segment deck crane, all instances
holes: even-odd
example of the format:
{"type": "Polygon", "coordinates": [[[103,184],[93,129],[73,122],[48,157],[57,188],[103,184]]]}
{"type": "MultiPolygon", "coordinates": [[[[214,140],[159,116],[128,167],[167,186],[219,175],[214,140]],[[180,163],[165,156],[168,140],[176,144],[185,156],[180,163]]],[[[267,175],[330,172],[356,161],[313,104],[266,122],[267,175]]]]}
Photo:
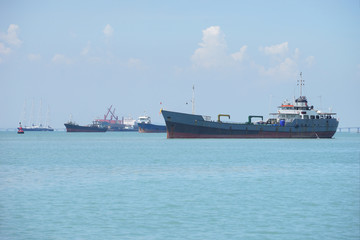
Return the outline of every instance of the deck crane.
{"type": "Polygon", "coordinates": [[[111,119],[110,120],[114,119],[113,118],[113,116],[116,121],[117,123],[118,119],[118,116],[115,115],[115,109],[116,111],[115,107],[113,111],[110,111],[111,115],[111,119]]]}
{"type": "Polygon", "coordinates": [[[107,118],[110,112],[111,112],[112,104],[109,109],[108,107],[108,110],[106,114],[104,116],[104,120],[107,120],[107,118]]]}

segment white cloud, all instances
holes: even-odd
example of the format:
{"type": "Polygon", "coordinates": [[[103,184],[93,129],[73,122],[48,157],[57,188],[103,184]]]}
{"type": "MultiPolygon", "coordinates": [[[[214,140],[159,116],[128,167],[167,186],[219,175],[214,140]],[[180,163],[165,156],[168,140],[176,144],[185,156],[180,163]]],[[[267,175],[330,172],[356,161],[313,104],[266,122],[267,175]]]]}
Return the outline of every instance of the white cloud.
{"type": "Polygon", "coordinates": [[[296,62],[297,61],[295,61],[289,57],[287,57],[281,62],[277,65],[270,67],[267,68],[267,69],[263,66],[259,66],[259,72],[261,75],[274,77],[286,79],[294,77],[298,74],[298,66],[296,62]]]}
{"type": "Polygon", "coordinates": [[[245,56],[245,53],[247,49],[247,46],[245,45],[242,47],[241,47],[240,51],[235,53],[231,54],[232,58],[236,61],[243,61],[245,56]]]}
{"type": "Polygon", "coordinates": [[[131,66],[135,66],[140,64],[141,62],[141,60],[140,59],[130,58],[128,61],[128,65],[131,66]]]}
{"type": "Polygon", "coordinates": [[[11,51],[11,49],[6,47],[5,46],[4,44],[0,42],[0,54],[1,54],[5,55],[10,53],[11,51]]]}
{"type": "Polygon", "coordinates": [[[299,59],[300,55],[300,51],[297,47],[294,52],[294,59],[299,59]]]}
{"type": "MultiPolygon", "coordinates": [[[[18,25],[14,24],[10,24],[8,28],[7,33],[0,32],[0,39],[4,42],[0,42],[0,54],[3,55],[7,55],[11,53],[12,51],[12,49],[11,48],[6,46],[5,43],[6,43],[9,45],[19,46],[23,43],[22,42],[18,37],[17,33],[19,29],[18,25]]],[[[3,61],[2,57],[1,59],[0,57],[0,63],[4,62],[3,61]]]]}
{"type": "Polygon", "coordinates": [[[306,63],[309,67],[313,66],[315,63],[315,57],[314,56],[310,56],[305,59],[306,63]]]}
{"type": "Polygon", "coordinates": [[[72,60],[61,54],[55,54],[53,58],[52,57],[52,62],[59,64],[71,64],[72,62],[72,60]]]}
{"type": "Polygon", "coordinates": [[[127,61],[127,65],[130,69],[131,68],[139,70],[143,70],[147,68],[146,67],[143,62],[139,59],[135,58],[131,58],[127,61]]]}
{"type": "Polygon", "coordinates": [[[203,42],[198,45],[202,46],[204,48],[209,47],[213,47],[226,48],[226,45],[223,33],[221,31],[219,26],[212,26],[202,31],[203,33],[203,39],[202,37],[203,42]]]}
{"type": "Polygon", "coordinates": [[[32,61],[36,61],[41,59],[41,58],[40,54],[28,54],[27,59],[28,57],[28,60],[32,61]]]}
{"type": "Polygon", "coordinates": [[[202,41],[200,44],[199,42],[200,48],[196,49],[194,53],[191,58],[194,67],[201,67],[208,68],[222,66],[226,65],[229,58],[226,53],[227,46],[225,40],[224,35],[221,31],[219,26],[212,26],[202,31],[203,35],[202,41]]]}
{"type": "Polygon", "coordinates": [[[10,24],[8,28],[7,33],[0,33],[0,39],[4,40],[6,42],[11,45],[18,46],[19,46],[23,43],[22,42],[18,37],[18,34],[19,26],[15,24],[10,24]]]}
{"type": "MultiPolygon", "coordinates": [[[[260,75],[274,77],[278,79],[289,79],[295,77],[299,72],[299,68],[298,61],[304,61],[300,59],[301,54],[299,49],[296,47],[292,55],[289,50],[289,45],[287,41],[283,43],[263,48],[260,46],[259,50],[269,57],[269,64],[266,66],[257,65],[258,70],[260,75]]],[[[309,67],[314,64],[315,58],[314,56],[310,56],[305,59],[305,61],[309,67]]]]}
{"type": "Polygon", "coordinates": [[[106,37],[111,37],[112,36],[114,31],[112,27],[108,24],[107,24],[104,29],[103,31],[106,37]]]}
{"type": "MultiPolygon", "coordinates": [[[[243,45],[238,52],[230,54],[227,53],[227,46],[224,35],[219,26],[212,26],[202,31],[203,35],[202,40],[199,44],[199,48],[197,48],[191,58],[194,67],[199,68],[203,68],[230,67],[242,71],[246,71],[250,68],[257,71],[260,76],[271,77],[271,79],[287,80],[292,79],[299,73],[299,61],[303,62],[305,60],[301,58],[300,49],[296,48],[293,50],[289,48],[289,43],[287,42],[258,48],[261,53],[264,53],[256,60],[252,59],[248,52],[248,45],[243,45]],[[261,64],[256,64],[257,61],[262,62],[267,59],[269,63],[261,64]]],[[[308,64],[313,64],[315,58],[311,56],[306,59],[308,64]]]]}
{"type": "Polygon", "coordinates": [[[287,53],[288,51],[288,42],[284,42],[284,43],[279,44],[266,47],[260,47],[259,50],[263,52],[267,55],[283,55],[287,53]]]}
{"type": "Polygon", "coordinates": [[[85,46],[81,52],[81,55],[85,55],[84,56],[88,54],[90,50],[90,42],[88,42],[86,46],[85,46]]]}

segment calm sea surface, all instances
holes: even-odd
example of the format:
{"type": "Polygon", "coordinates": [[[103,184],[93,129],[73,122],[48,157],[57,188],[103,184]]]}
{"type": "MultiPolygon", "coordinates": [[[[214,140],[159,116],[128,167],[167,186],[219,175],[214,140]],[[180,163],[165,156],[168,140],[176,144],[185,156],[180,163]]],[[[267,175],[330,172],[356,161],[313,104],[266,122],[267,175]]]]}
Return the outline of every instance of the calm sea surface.
{"type": "Polygon", "coordinates": [[[337,133],[334,139],[295,140],[263,139],[166,139],[166,134],[143,134],[131,132],[85,133],[52,132],[36,133],[27,132],[23,135],[18,135],[14,132],[0,132],[0,239],[48,240],[53,239],[82,239],[86,240],[115,239],[269,239],[325,239],[360,239],[360,133],[337,133]]]}

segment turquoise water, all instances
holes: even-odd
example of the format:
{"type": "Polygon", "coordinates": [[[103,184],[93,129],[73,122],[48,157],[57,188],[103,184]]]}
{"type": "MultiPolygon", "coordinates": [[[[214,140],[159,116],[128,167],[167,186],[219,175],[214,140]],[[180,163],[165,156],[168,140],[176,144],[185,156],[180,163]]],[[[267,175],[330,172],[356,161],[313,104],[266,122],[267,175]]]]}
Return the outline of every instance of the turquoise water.
{"type": "Polygon", "coordinates": [[[266,139],[166,139],[166,134],[143,134],[131,132],[85,133],[47,132],[18,135],[14,132],[0,132],[0,239],[47,239],[195,239],[356,239],[360,239],[360,133],[337,133],[334,139],[292,140],[266,139]]]}

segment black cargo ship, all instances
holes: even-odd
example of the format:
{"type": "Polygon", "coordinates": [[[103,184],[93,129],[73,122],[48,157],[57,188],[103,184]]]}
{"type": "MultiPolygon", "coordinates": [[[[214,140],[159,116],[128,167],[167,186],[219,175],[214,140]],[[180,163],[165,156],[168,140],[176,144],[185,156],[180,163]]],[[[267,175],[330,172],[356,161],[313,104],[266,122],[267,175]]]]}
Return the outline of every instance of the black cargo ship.
{"type": "Polygon", "coordinates": [[[302,95],[301,87],[303,83],[302,77],[300,80],[300,96],[292,103],[284,101],[282,105],[278,107],[278,112],[271,115],[275,116],[263,122],[263,116],[249,116],[248,122],[244,123],[225,122],[220,119],[222,117],[231,117],[227,114],[219,114],[217,121],[212,121],[209,116],[191,114],[162,110],[162,114],[166,123],[167,131],[167,138],[332,138],[336,131],[339,123],[335,116],[335,113],[325,113],[319,110],[315,110],[313,106],[309,106],[306,97],[302,95]],[[252,122],[252,118],[261,118],[261,121],[252,122]]]}
{"type": "Polygon", "coordinates": [[[100,127],[99,125],[93,124],[85,126],[81,126],[77,124],[72,122],[69,122],[64,124],[67,132],[106,132],[108,129],[105,127],[100,127]]]}
{"type": "Polygon", "coordinates": [[[151,123],[151,118],[148,116],[140,116],[138,120],[138,129],[140,133],[165,133],[166,131],[166,126],[164,125],[156,125],[151,123]]]}

